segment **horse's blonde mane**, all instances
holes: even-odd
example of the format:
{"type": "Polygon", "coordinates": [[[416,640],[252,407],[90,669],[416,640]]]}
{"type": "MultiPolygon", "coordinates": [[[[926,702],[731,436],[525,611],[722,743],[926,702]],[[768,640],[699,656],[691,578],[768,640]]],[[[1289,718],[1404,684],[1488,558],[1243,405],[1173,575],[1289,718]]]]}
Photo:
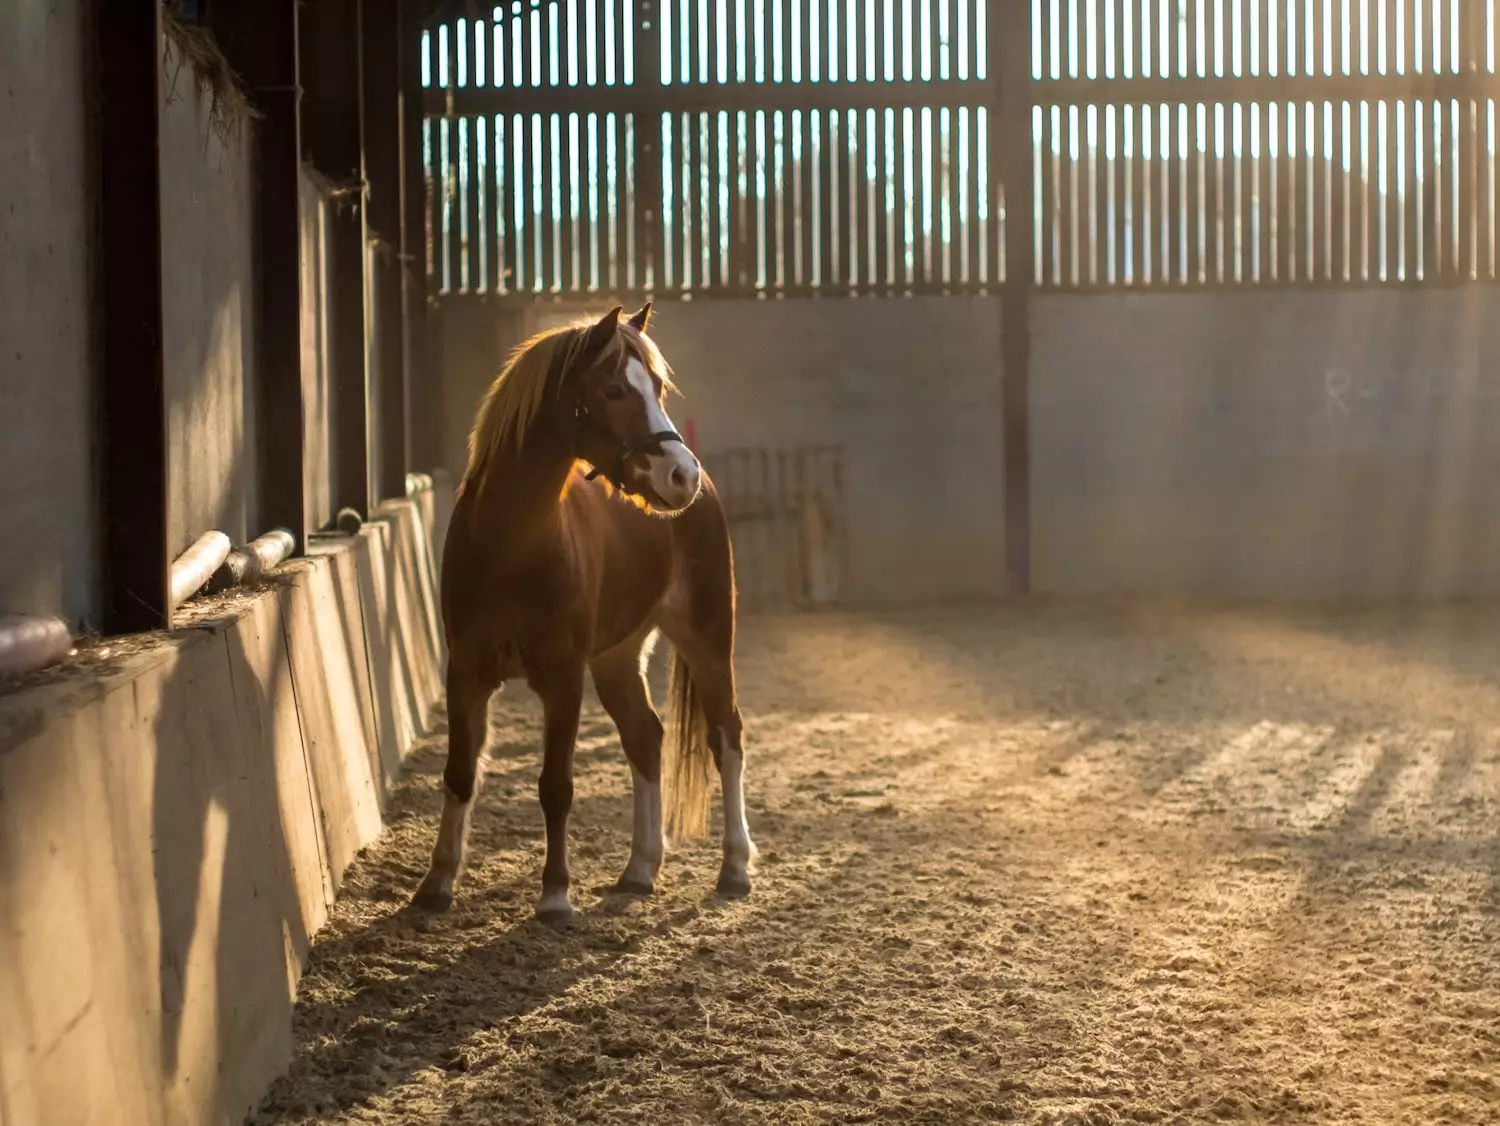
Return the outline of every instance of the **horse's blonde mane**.
{"type": "MultiPolygon", "coordinates": [[[[501,450],[523,446],[526,434],[543,407],[549,384],[556,395],[561,389],[564,375],[580,357],[595,321],[584,319],[537,334],[516,347],[484,396],[469,438],[468,462],[460,490],[481,475],[492,458],[501,450]]],[[[673,389],[670,369],[653,341],[623,321],[598,358],[619,368],[634,354],[659,375],[667,389],[673,389]]]]}

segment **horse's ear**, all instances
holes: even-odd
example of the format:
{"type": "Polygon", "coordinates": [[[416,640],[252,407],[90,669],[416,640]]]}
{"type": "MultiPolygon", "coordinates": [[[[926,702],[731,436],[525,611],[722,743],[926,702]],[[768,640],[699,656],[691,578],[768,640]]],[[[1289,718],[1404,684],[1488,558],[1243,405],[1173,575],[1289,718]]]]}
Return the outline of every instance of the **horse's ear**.
{"type": "Polygon", "coordinates": [[[589,330],[585,346],[585,355],[592,355],[606,347],[616,334],[623,306],[616,306],[606,314],[589,330]]]}
{"type": "Polygon", "coordinates": [[[647,331],[652,311],[652,303],[648,300],[636,313],[632,315],[628,322],[631,327],[642,333],[647,331]]]}

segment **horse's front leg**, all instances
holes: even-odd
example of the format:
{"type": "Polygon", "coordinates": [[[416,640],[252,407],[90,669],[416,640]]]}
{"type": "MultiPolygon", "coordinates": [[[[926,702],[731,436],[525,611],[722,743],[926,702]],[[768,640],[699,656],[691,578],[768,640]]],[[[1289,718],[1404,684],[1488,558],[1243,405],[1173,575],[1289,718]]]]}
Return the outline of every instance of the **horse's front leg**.
{"type": "Polygon", "coordinates": [[[539,784],[539,797],[545,820],[546,854],[542,879],[542,893],[536,909],[537,918],[548,923],[565,921],[573,914],[568,894],[570,879],[567,852],[567,825],[573,797],[572,766],[582,700],[584,669],[583,661],[550,669],[543,674],[531,677],[531,684],[542,700],[544,708],[544,733],[543,762],[539,784]]]}
{"type": "Polygon", "coordinates": [[[465,844],[479,783],[479,758],[487,737],[488,703],[498,683],[459,657],[452,657],[447,678],[449,717],[449,749],[444,774],[444,807],[429,870],[413,899],[414,905],[425,910],[444,911],[451,905],[463,862],[465,844]]]}

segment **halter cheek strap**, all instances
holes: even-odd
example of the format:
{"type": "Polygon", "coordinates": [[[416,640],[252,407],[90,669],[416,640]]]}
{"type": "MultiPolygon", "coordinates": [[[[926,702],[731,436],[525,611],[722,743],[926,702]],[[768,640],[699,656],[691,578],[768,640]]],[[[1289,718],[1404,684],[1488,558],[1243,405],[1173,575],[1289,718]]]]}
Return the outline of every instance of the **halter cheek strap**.
{"type": "Polygon", "coordinates": [[[685,444],[684,439],[674,430],[657,431],[629,441],[622,440],[593,419],[579,399],[576,408],[576,420],[579,431],[590,430],[596,435],[603,437],[614,445],[616,453],[613,470],[608,472],[603,466],[595,465],[586,476],[586,480],[592,481],[603,474],[617,488],[623,488],[623,473],[626,462],[637,453],[649,446],[671,441],[685,444]]]}

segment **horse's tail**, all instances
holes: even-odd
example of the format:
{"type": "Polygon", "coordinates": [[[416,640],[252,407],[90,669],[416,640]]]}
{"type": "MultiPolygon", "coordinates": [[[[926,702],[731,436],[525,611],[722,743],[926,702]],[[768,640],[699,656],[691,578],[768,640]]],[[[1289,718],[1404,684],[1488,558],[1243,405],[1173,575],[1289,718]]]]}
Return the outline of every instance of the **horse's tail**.
{"type": "Polygon", "coordinates": [[[686,661],[674,651],[670,671],[668,691],[668,714],[662,749],[661,773],[663,809],[666,831],[673,837],[689,839],[705,836],[707,829],[712,755],[708,740],[708,724],[686,661]]]}

